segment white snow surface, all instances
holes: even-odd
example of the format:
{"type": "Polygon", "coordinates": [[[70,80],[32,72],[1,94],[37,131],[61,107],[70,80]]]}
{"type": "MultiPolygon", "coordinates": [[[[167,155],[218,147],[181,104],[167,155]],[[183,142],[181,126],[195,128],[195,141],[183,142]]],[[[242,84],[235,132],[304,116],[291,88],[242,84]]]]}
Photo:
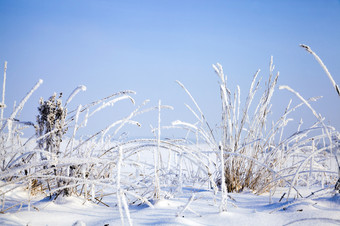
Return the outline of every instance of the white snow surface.
{"type": "MultiPolygon", "coordinates": [[[[135,225],[252,225],[340,225],[340,195],[331,192],[322,196],[308,199],[297,199],[295,203],[282,210],[283,206],[295,201],[293,199],[288,202],[284,199],[279,203],[279,200],[285,190],[277,190],[272,199],[272,204],[269,204],[269,194],[258,195],[253,194],[251,191],[244,191],[240,193],[233,193],[229,194],[228,205],[227,212],[219,213],[220,198],[220,194],[214,196],[211,190],[200,189],[188,186],[184,186],[182,195],[178,197],[174,197],[167,199],[163,199],[155,203],[153,209],[145,204],[139,205],[130,205],[129,209],[134,226],[135,225]],[[194,198],[189,207],[182,211],[192,196],[193,194],[194,198]]],[[[109,207],[87,201],[85,203],[83,197],[60,197],[56,200],[52,201],[47,197],[35,197],[31,204],[29,212],[27,204],[24,204],[18,212],[18,208],[0,215],[0,225],[30,225],[35,226],[44,225],[73,225],[77,226],[84,225],[122,225],[118,209],[111,195],[111,199],[103,200],[109,207]]],[[[19,187],[8,194],[13,200],[21,199],[28,193],[23,187],[19,187]]],[[[303,193],[307,196],[312,191],[306,188],[302,188],[303,193]]],[[[128,221],[125,214],[124,222],[128,226],[128,221]]]]}

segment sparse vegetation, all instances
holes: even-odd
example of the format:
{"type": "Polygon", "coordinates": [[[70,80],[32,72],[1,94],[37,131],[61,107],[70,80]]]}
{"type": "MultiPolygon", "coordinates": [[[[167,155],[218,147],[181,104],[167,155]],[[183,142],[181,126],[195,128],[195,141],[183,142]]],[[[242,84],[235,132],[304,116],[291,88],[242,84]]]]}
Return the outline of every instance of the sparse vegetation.
{"type": "MultiPolygon", "coordinates": [[[[68,109],[68,104],[80,90],[85,90],[85,86],[79,86],[71,94],[63,106],[61,99],[62,95],[53,94],[47,101],[40,99],[36,123],[19,121],[16,116],[32,93],[38,88],[42,81],[38,82],[8,118],[2,119],[0,133],[1,145],[0,156],[1,166],[0,187],[1,213],[20,209],[24,202],[30,210],[32,196],[44,195],[54,201],[64,195],[83,196],[84,202],[89,201],[106,206],[105,197],[115,196],[123,224],[125,216],[130,226],[132,222],[129,212],[129,205],[145,203],[152,208],[155,202],[181,194],[183,186],[189,184],[210,189],[214,197],[221,195],[220,211],[227,211],[228,192],[240,192],[245,189],[249,189],[258,194],[269,192],[270,197],[278,187],[285,187],[287,191],[287,200],[295,193],[297,198],[301,197],[298,187],[318,185],[329,190],[335,186],[339,191],[337,150],[339,149],[339,133],[324,123],[324,119],[313,110],[311,103],[318,98],[305,99],[287,85],[279,87],[293,93],[301,103],[292,106],[291,99],[281,117],[272,123],[269,120],[273,95],[279,78],[279,73],[274,74],[273,60],[271,59],[268,78],[263,93],[255,104],[256,95],[260,90],[261,79],[258,78],[260,71],[255,72],[243,109],[240,98],[241,90],[238,86],[234,95],[227,86],[227,78],[220,63],[213,66],[219,78],[219,86],[222,106],[220,127],[215,129],[210,126],[197,102],[183,84],[178,82],[193,101],[194,107],[187,105],[197,122],[192,123],[176,120],[169,128],[185,129],[189,132],[185,139],[161,140],[161,130],[166,126],[161,126],[161,109],[173,109],[160,103],[156,107],[145,108],[147,100],[124,118],[116,120],[103,129],[84,139],[76,139],[76,132],[86,125],[89,118],[99,111],[120,101],[129,100],[134,104],[133,91],[119,92],[86,105],[79,105],[75,110],[68,109]],[[158,110],[157,126],[153,131],[155,139],[145,139],[121,140],[117,139],[120,130],[127,124],[140,126],[140,123],[134,120],[136,116],[153,110],[158,110]],[[284,129],[290,121],[289,114],[303,106],[307,106],[315,116],[317,122],[301,130],[301,123],[294,134],[285,135],[284,129]],[[7,194],[17,187],[25,187],[29,194],[27,200],[21,200],[20,204],[7,201],[7,194]],[[26,127],[35,127],[36,133],[29,138],[22,133],[26,127]]],[[[180,211],[179,216],[187,209],[195,197],[194,193],[187,205],[180,211]]],[[[5,106],[3,92],[3,101],[0,106],[2,112],[5,106]]]]}

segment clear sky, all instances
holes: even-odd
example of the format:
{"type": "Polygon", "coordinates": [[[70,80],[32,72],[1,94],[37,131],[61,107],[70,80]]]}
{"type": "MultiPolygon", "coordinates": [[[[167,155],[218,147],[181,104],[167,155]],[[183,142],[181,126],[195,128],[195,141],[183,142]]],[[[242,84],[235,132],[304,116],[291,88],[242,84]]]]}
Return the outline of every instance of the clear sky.
{"type": "MultiPolygon", "coordinates": [[[[73,101],[74,104],[84,104],[118,91],[128,89],[136,91],[135,98],[138,106],[146,99],[152,100],[149,106],[155,106],[160,98],[162,103],[176,107],[173,111],[165,110],[162,115],[162,122],[165,126],[176,119],[193,122],[195,119],[183,104],[191,102],[183,91],[174,81],[179,79],[191,91],[213,127],[220,120],[220,109],[218,79],[213,70],[211,65],[217,62],[221,63],[228,77],[229,87],[232,92],[239,83],[243,99],[247,95],[253,74],[257,69],[261,69],[260,75],[265,81],[268,75],[270,56],[274,57],[275,70],[280,72],[279,85],[288,85],[301,93],[303,97],[324,96],[313,107],[326,118],[326,122],[340,130],[340,100],[321,68],[311,55],[298,46],[302,43],[309,45],[322,59],[338,84],[340,81],[340,0],[306,0],[244,1],[185,0],[123,1],[95,0],[69,1],[44,1],[0,0],[0,53],[1,71],[3,71],[3,61],[8,60],[6,96],[6,115],[8,116],[15,100],[19,101],[40,78],[45,81],[26,104],[20,118],[24,120],[34,121],[40,96],[47,98],[54,92],[64,92],[66,97],[76,87],[81,84],[87,86],[87,91],[79,94],[73,101]]],[[[126,115],[135,107],[125,104],[121,104],[100,114],[92,119],[88,127],[88,133],[94,133],[117,119],[122,115],[126,115]]],[[[277,90],[274,97],[272,109],[274,118],[279,117],[291,97],[298,104],[298,100],[285,90],[277,90]]],[[[150,136],[150,124],[157,127],[157,113],[150,113],[140,118],[144,128],[127,131],[133,136],[150,136]]],[[[302,116],[306,124],[315,121],[311,113],[304,108],[294,115],[296,124],[302,116]]]]}

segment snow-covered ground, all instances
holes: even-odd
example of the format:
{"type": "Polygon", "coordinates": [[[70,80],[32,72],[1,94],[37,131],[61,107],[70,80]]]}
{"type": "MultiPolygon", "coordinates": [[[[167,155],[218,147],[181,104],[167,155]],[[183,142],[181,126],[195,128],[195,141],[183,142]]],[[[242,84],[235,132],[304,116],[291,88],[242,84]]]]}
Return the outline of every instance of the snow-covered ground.
{"type": "MultiPolygon", "coordinates": [[[[227,211],[220,213],[219,209],[221,194],[213,195],[212,191],[202,189],[200,190],[189,187],[183,187],[183,195],[167,199],[163,199],[154,204],[154,209],[145,204],[132,206],[128,206],[133,225],[251,225],[340,225],[340,195],[331,192],[332,188],[323,190],[313,195],[306,199],[297,199],[295,205],[293,198],[288,202],[284,198],[279,202],[285,190],[277,190],[272,199],[270,205],[269,195],[265,194],[258,196],[249,191],[229,194],[228,205],[227,211]]],[[[27,204],[23,204],[20,211],[10,211],[0,215],[0,225],[101,225],[122,225],[118,207],[115,206],[115,200],[103,200],[110,207],[100,204],[95,204],[88,201],[84,203],[84,199],[80,197],[65,197],[59,198],[55,201],[50,201],[49,197],[41,199],[41,197],[37,197],[31,203],[29,212],[27,204]]],[[[9,194],[14,199],[24,199],[28,192],[24,188],[18,188],[9,194]]],[[[303,187],[300,191],[306,197],[311,194],[311,190],[303,187]]],[[[128,219],[124,214],[124,223],[128,226],[128,219]]],[[[14,208],[18,210],[19,206],[14,208]]]]}

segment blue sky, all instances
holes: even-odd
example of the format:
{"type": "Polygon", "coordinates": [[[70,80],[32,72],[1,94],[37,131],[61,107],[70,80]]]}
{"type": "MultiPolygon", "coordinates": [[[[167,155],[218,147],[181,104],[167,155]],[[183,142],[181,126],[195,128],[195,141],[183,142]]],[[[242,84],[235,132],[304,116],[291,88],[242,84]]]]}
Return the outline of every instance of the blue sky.
{"type": "MultiPolygon", "coordinates": [[[[232,92],[238,83],[243,99],[247,94],[253,75],[258,68],[264,80],[268,77],[270,55],[274,57],[275,70],[280,72],[279,85],[288,85],[300,92],[304,97],[321,96],[325,97],[313,105],[317,111],[323,115],[330,124],[340,130],[340,99],[336,94],[325,74],[312,56],[298,46],[302,43],[309,45],[322,59],[337,83],[340,83],[340,1],[334,0],[221,1],[201,1],[197,0],[171,1],[110,1],[106,0],[90,1],[20,1],[0,0],[0,59],[2,72],[4,60],[8,60],[6,95],[7,117],[15,100],[19,101],[40,78],[45,81],[27,103],[20,117],[23,120],[35,121],[39,97],[48,98],[54,92],[64,92],[66,97],[79,84],[87,85],[87,91],[78,95],[73,101],[74,105],[87,103],[118,91],[128,89],[136,91],[135,99],[138,105],[146,99],[152,100],[149,106],[156,105],[160,98],[163,104],[173,105],[176,109],[163,111],[162,122],[165,126],[178,119],[192,122],[196,120],[185,107],[184,103],[192,103],[175,81],[179,80],[191,91],[212,125],[216,125],[220,118],[220,109],[218,79],[210,65],[218,62],[222,64],[228,77],[229,87],[232,92]]],[[[91,120],[86,133],[94,133],[120,117],[128,114],[134,107],[123,103],[100,114],[91,120]]],[[[273,100],[273,117],[279,117],[291,97],[298,104],[298,100],[286,91],[277,90],[273,100]]],[[[133,136],[150,136],[150,124],[157,126],[157,113],[150,113],[140,118],[144,127],[127,131],[133,136]]],[[[316,121],[308,110],[302,109],[294,115],[296,124],[303,116],[306,125],[316,121]]]]}

